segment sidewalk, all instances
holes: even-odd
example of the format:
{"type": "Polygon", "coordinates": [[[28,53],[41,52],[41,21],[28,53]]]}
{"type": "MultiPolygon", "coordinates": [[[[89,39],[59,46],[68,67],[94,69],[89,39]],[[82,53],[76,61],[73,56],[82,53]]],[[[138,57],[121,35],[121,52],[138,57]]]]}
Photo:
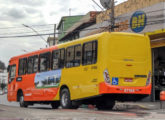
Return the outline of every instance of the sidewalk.
{"type": "MultiPolygon", "coordinates": [[[[158,102],[129,102],[121,103],[117,103],[117,105],[124,104],[127,108],[132,109],[136,109],[151,110],[160,110],[161,109],[161,105],[160,101],[156,101],[158,102]]],[[[165,109],[165,101],[162,101],[162,109],[165,109]]]]}

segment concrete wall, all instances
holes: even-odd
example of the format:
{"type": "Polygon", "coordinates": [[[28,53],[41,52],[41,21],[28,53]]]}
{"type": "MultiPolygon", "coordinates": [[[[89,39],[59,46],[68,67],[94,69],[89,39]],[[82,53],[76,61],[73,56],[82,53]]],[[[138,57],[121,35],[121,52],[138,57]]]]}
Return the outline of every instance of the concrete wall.
{"type": "MultiPolygon", "coordinates": [[[[145,8],[149,6],[151,6],[158,3],[163,2],[165,2],[165,0],[129,0],[127,1],[122,3],[116,6],[115,7],[115,16],[119,16],[130,12],[133,11],[135,11],[139,9],[145,8]]],[[[99,23],[103,22],[104,21],[109,19],[110,10],[108,10],[104,12],[99,14],[97,17],[96,22],[99,23]]]]}
{"type": "MultiPolygon", "coordinates": [[[[157,30],[164,29],[165,27],[165,2],[161,2],[157,3],[148,7],[136,10],[136,11],[129,12],[125,14],[123,14],[119,16],[117,16],[115,22],[118,27],[119,25],[119,28],[116,28],[115,31],[122,32],[131,32],[142,33],[151,32],[157,30]],[[130,22],[134,20],[131,18],[134,18],[133,14],[138,11],[140,11],[145,15],[146,15],[145,19],[147,21],[144,21],[144,19],[140,19],[142,18],[142,15],[138,16],[134,17],[136,18],[137,17],[137,24],[135,20],[134,22],[136,23],[130,22]],[[137,32],[138,29],[142,29],[141,30],[137,32]]],[[[104,31],[106,27],[110,25],[110,24],[109,20],[106,20],[106,21],[98,23],[94,25],[87,28],[85,28],[90,30],[85,30],[80,32],[80,37],[82,37],[97,33],[104,31]]]]}

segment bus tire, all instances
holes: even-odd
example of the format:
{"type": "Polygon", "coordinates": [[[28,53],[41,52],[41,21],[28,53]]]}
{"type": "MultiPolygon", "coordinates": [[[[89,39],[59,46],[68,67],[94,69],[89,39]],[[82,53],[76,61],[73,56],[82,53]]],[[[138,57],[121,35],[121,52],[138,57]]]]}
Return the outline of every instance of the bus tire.
{"type": "Polygon", "coordinates": [[[20,107],[28,108],[26,107],[28,107],[28,103],[24,101],[24,97],[22,92],[19,97],[19,101],[20,107]]]}
{"type": "Polygon", "coordinates": [[[60,106],[59,102],[52,102],[51,105],[52,109],[58,109],[59,105],[60,106]]]}
{"type": "Polygon", "coordinates": [[[114,108],[115,102],[116,101],[111,101],[105,100],[107,101],[102,102],[104,101],[101,102],[101,101],[96,104],[96,106],[98,110],[112,110],[113,106],[114,108]]]}
{"type": "Polygon", "coordinates": [[[80,105],[78,101],[72,101],[72,109],[78,109],[80,105]]]}
{"type": "Polygon", "coordinates": [[[60,103],[62,108],[67,109],[71,109],[72,107],[72,102],[70,98],[70,93],[68,89],[67,88],[63,88],[65,89],[62,89],[60,96],[60,103]]]}

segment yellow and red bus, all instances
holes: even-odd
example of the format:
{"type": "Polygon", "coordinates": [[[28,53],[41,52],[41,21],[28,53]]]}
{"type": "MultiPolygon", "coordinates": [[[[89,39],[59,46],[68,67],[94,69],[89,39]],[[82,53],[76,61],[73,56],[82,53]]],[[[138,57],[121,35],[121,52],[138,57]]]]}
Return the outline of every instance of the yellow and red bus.
{"type": "Polygon", "coordinates": [[[115,105],[115,101],[136,101],[142,99],[147,96],[151,94],[151,53],[150,42],[148,37],[143,35],[128,33],[111,32],[104,32],[99,34],[98,34],[75,40],[70,42],[64,43],[48,48],[43,49],[33,52],[11,58],[9,62],[9,69],[8,92],[8,101],[15,101],[19,102],[21,107],[27,107],[28,105],[32,105],[36,103],[40,103],[51,104],[53,108],[57,108],[61,105],[62,108],[78,108],[79,105],[84,104],[91,104],[95,105],[99,109],[111,109],[115,105]]]}

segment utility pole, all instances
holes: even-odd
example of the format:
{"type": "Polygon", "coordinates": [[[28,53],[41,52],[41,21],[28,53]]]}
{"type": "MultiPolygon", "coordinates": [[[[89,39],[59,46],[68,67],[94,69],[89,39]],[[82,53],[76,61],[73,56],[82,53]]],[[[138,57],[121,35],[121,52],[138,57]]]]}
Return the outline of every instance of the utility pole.
{"type": "Polygon", "coordinates": [[[110,20],[109,23],[110,21],[109,27],[109,31],[112,32],[114,31],[115,25],[115,10],[114,12],[115,4],[115,0],[100,0],[101,5],[107,10],[111,9],[111,12],[109,16],[110,16],[110,20]]]}
{"type": "Polygon", "coordinates": [[[110,27],[110,31],[113,32],[114,32],[115,24],[115,19],[114,6],[114,0],[111,0],[111,7],[109,8],[111,8],[110,21],[111,22],[110,27]]]}
{"type": "Polygon", "coordinates": [[[69,8],[69,16],[71,16],[71,8],[69,8]]]}
{"type": "Polygon", "coordinates": [[[56,24],[54,24],[54,36],[53,45],[56,45],[56,24]]]}

